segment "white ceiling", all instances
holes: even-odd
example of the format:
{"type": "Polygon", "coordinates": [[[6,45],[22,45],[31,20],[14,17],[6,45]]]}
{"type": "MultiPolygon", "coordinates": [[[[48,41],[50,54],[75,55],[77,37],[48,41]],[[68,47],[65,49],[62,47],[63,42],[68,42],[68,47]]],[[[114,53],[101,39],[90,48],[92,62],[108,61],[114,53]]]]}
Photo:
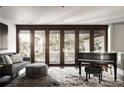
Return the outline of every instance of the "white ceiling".
{"type": "Polygon", "coordinates": [[[113,23],[124,22],[124,6],[110,6],[112,7],[106,6],[67,6],[63,7],[59,6],[2,6],[4,7],[0,7],[0,17],[12,22],[15,24],[108,24],[113,23]]]}

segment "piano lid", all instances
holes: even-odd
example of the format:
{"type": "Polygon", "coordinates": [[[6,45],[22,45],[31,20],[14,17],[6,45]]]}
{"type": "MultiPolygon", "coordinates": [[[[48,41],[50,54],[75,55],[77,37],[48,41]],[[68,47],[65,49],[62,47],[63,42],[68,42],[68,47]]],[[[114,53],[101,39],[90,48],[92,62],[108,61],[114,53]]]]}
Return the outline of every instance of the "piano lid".
{"type": "Polygon", "coordinates": [[[117,53],[115,52],[78,52],[77,58],[80,59],[87,59],[100,60],[117,60],[117,53]]]}
{"type": "Polygon", "coordinates": [[[92,51],[81,51],[77,53],[91,53],[98,54],[96,53],[101,54],[108,54],[111,53],[109,54],[113,53],[111,54],[116,53],[118,52],[110,52],[102,51],[104,52],[92,51]]]}

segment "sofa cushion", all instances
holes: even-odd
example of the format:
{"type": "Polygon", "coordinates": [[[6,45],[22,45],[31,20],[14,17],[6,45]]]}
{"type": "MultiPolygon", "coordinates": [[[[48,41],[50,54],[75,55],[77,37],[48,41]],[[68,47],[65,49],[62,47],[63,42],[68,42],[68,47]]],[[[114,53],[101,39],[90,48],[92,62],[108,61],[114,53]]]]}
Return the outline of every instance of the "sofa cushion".
{"type": "Polygon", "coordinates": [[[7,63],[8,64],[12,64],[13,62],[11,58],[7,55],[5,55],[5,56],[7,63]]]}
{"type": "Polygon", "coordinates": [[[13,68],[12,69],[13,73],[16,73],[26,66],[26,65],[30,63],[31,62],[25,61],[22,62],[13,64],[13,68]]]}
{"type": "Polygon", "coordinates": [[[19,54],[12,55],[11,58],[13,63],[16,63],[24,61],[23,60],[22,56],[20,55],[22,54],[17,53],[19,54]]]}

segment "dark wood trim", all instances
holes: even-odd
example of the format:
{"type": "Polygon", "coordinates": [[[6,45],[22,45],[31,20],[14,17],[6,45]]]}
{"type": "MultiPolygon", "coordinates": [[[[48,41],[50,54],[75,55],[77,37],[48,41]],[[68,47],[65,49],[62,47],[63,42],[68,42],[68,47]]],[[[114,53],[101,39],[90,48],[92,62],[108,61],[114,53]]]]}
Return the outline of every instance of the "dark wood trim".
{"type": "Polygon", "coordinates": [[[79,50],[79,30],[77,28],[75,31],[75,65],[78,65],[76,64],[77,62],[77,54],[79,50]]]}
{"type": "Polygon", "coordinates": [[[16,28],[16,53],[19,53],[19,30],[20,29],[16,28]]]}
{"type": "Polygon", "coordinates": [[[31,35],[30,34],[31,38],[30,36],[31,40],[30,38],[31,41],[30,46],[31,46],[30,53],[31,59],[31,63],[34,63],[34,53],[35,45],[34,47],[35,42],[34,37],[34,30],[32,30],[30,31],[31,35]]]}
{"type": "Polygon", "coordinates": [[[18,25],[20,24],[16,25],[16,27],[20,30],[31,30],[32,28],[38,30],[44,30],[48,29],[52,30],[56,30],[59,29],[57,30],[64,29],[69,30],[73,30],[78,28],[80,30],[102,30],[108,28],[108,25],[18,25]]]}
{"type": "Polygon", "coordinates": [[[104,34],[105,40],[104,38],[105,42],[105,44],[104,48],[105,46],[105,51],[108,51],[108,28],[106,28],[105,31],[105,36],[104,34]]]}
{"type": "Polygon", "coordinates": [[[64,63],[64,51],[63,53],[64,45],[64,30],[62,28],[60,31],[60,63],[63,67],[64,63]]]}
{"type": "Polygon", "coordinates": [[[45,33],[45,63],[49,65],[49,30],[46,30],[45,33]]]}
{"type": "Polygon", "coordinates": [[[90,32],[90,51],[94,51],[94,31],[92,29],[90,32]]]}

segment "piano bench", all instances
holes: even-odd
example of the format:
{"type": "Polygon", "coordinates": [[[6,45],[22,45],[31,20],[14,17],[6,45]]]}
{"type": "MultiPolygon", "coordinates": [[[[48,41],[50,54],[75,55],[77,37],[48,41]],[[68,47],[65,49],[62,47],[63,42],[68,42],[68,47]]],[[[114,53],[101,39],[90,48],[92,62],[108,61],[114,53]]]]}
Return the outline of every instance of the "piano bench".
{"type": "Polygon", "coordinates": [[[88,81],[88,74],[89,76],[89,80],[90,78],[90,74],[94,74],[99,76],[99,83],[101,83],[102,77],[102,71],[103,71],[102,67],[98,66],[95,66],[89,65],[85,67],[86,77],[86,81],[88,81]]]}

